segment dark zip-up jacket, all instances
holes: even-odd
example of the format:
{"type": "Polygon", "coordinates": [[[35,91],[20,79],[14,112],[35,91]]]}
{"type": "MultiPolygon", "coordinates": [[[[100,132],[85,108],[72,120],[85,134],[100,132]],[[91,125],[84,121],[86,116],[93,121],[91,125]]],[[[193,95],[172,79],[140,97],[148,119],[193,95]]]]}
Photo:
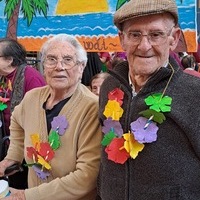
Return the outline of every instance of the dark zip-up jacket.
{"type": "MultiPolygon", "coordinates": [[[[174,60],[170,59],[170,64],[172,65],[175,72],[167,88],[165,95],[172,97],[171,112],[165,114],[166,119],[162,124],[158,125],[159,129],[157,134],[158,136],[157,141],[145,145],[143,151],[139,153],[136,159],[129,158],[124,164],[118,164],[108,159],[103,146],[102,149],[101,163],[98,184],[98,192],[102,200],[194,200],[200,200],[200,79],[191,75],[186,74],[179,68],[174,60]]],[[[148,108],[145,104],[144,99],[151,94],[158,93],[162,93],[173,71],[170,66],[160,68],[148,81],[135,97],[132,94],[132,90],[129,84],[128,77],[128,63],[124,62],[115,67],[114,71],[110,72],[110,76],[105,80],[101,88],[99,117],[102,124],[105,119],[103,113],[106,104],[108,100],[107,96],[110,91],[116,88],[120,88],[124,93],[124,98],[122,106],[124,112],[120,120],[125,134],[130,129],[130,123],[134,121],[140,116],[139,112],[146,110],[148,108]]]]}

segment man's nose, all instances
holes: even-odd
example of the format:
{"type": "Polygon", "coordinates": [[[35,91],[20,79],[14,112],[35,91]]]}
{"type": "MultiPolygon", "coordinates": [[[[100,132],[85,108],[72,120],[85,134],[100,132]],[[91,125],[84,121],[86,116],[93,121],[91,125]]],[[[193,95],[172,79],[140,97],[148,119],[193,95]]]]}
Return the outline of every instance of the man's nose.
{"type": "Polygon", "coordinates": [[[141,50],[147,50],[151,48],[152,48],[152,46],[149,40],[147,35],[142,35],[141,39],[138,45],[138,48],[141,50]]]}

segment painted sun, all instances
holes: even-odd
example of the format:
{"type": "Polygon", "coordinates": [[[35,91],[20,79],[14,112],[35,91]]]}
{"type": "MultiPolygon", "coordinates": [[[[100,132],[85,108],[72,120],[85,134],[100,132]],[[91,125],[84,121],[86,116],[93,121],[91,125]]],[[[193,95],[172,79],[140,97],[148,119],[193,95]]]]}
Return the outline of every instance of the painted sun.
{"type": "Polygon", "coordinates": [[[108,12],[108,4],[107,0],[58,0],[57,6],[56,9],[56,14],[59,15],[73,14],[80,13],[85,13],[102,12],[108,12]]]}

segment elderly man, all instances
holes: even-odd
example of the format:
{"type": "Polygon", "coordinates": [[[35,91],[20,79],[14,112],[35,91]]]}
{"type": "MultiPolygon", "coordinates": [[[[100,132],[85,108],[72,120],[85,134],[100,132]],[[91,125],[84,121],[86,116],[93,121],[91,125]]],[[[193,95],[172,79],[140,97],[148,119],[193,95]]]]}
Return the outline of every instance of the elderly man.
{"type": "Polygon", "coordinates": [[[174,0],[131,0],[124,4],[114,15],[114,22],[119,30],[119,35],[122,47],[127,55],[127,60],[115,67],[114,71],[110,71],[110,76],[105,80],[101,88],[100,97],[100,118],[102,125],[102,131],[104,135],[102,142],[102,152],[101,165],[98,183],[98,193],[102,200],[162,200],[175,199],[184,200],[188,199],[195,200],[200,199],[200,122],[199,117],[200,109],[199,105],[200,93],[199,87],[200,83],[200,79],[184,73],[173,59],[169,56],[171,51],[175,49],[179,39],[181,31],[178,25],[178,13],[176,4],[174,0]]]}

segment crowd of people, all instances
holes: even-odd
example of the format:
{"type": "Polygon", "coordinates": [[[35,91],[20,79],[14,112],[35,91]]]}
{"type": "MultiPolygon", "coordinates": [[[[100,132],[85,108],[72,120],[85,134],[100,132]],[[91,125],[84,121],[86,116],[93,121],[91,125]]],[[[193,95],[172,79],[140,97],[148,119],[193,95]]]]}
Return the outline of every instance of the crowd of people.
{"type": "Polygon", "coordinates": [[[194,200],[200,199],[200,126],[199,119],[200,107],[198,107],[200,95],[199,85],[200,85],[198,61],[193,54],[184,52],[174,53],[181,35],[181,30],[178,24],[179,17],[178,10],[175,0],[132,0],[126,2],[115,12],[113,21],[117,28],[123,52],[87,52],[76,38],[67,34],[59,34],[48,39],[40,49],[40,61],[45,73],[41,74],[26,63],[26,49],[16,41],[6,38],[0,40],[0,74],[1,78],[0,87],[1,96],[0,101],[2,129],[5,136],[9,136],[9,142],[0,163],[0,177],[4,177],[6,169],[16,164],[21,165],[26,168],[28,172],[23,179],[14,177],[16,174],[9,176],[10,195],[2,199],[9,200],[114,200],[165,200],[169,199],[194,200]],[[19,179],[29,185],[17,186],[19,179]]]}

